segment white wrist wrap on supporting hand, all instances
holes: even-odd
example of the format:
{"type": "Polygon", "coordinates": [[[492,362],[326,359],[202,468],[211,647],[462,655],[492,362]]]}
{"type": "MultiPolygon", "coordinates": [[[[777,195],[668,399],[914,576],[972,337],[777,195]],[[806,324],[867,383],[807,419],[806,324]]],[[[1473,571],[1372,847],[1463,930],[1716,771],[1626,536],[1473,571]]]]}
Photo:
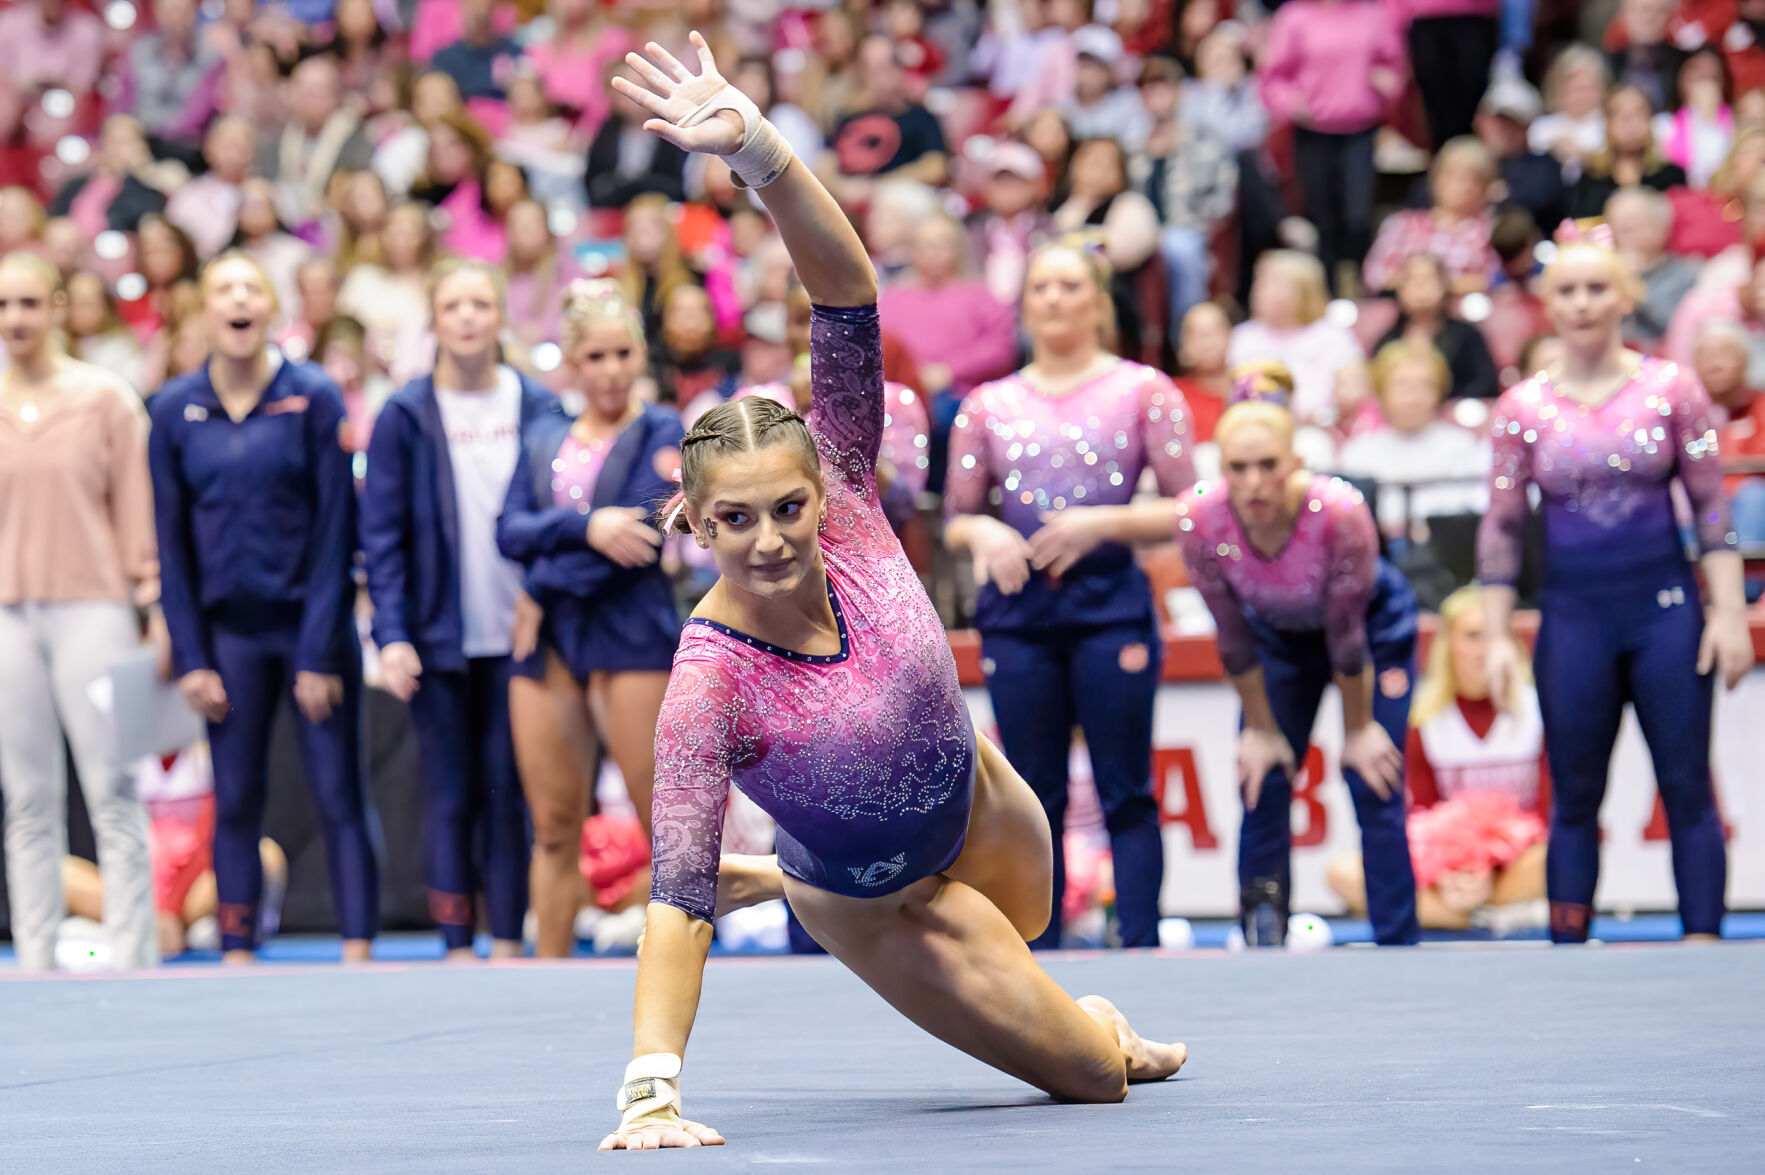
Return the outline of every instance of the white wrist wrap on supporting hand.
{"type": "Polygon", "coordinates": [[[676,1054],[652,1053],[634,1058],[627,1066],[624,1081],[616,1101],[616,1107],[621,1113],[621,1128],[638,1119],[650,1115],[668,1113],[679,1116],[682,1104],[678,1081],[682,1066],[682,1058],[676,1054]]]}
{"type": "Polygon", "coordinates": [[[727,82],[679,122],[683,128],[698,125],[722,110],[730,110],[740,114],[744,127],[743,145],[733,154],[722,157],[744,186],[754,188],[764,187],[779,179],[793,157],[792,149],[777,129],[748,97],[727,82]]]}

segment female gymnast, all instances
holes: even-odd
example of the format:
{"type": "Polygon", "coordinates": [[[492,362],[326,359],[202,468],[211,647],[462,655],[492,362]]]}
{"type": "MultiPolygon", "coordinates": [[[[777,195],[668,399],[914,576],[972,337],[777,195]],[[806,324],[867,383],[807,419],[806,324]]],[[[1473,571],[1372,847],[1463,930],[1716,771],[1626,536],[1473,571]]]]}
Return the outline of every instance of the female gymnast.
{"type": "MultiPolygon", "coordinates": [[[[1625,349],[1620,325],[1633,306],[1635,283],[1603,226],[1586,234],[1567,222],[1558,233],[1560,249],[1544,275],[1546,309],[1564,349],[1560,362],[1505,393],[1495,411],[1491,504],[1478,533],[1478,564],[1489,634],[1509,633],[1531,485],[1542,496],[1546,559],[1535,667],[1554,795],[1546,870],[1554,942],[1585,942],[1600,863],[1598,814],[1625,702],[1634,705],[1664,802],[1684,933],[1688,938],[1720,936],[1727,857],[1709,769],[1714,672],[1732,689],[1753,665],[1737,543],[1723,489],[1708,397],[1690,372],[1625,349]],[[1708,611],[1675,514],[1670,485],[1677,478],[1692,506],[1708,611]]],[[[1505,698],[1521,672],[1517,652],[1508,639],[1491,639],[1487,652],[1491,696],[1505,698]]]]}
{"type": "Polygon", "coordinates": [[[1344,733],[1341,764],[1361,828],[1368,906],[1377,943],[1412,944],[1419,938],[1414,881],[1406,835],[1400,750],[1406,730],[1416,640],[1416,600],[1406,580],[1379,555],[1376,525],[1360,494],[1344,482],[1305,471],[1293,448],[1295,422],[1286,405],[1293,379],[1282,364],[1266,363],[1234,372],[1232,403],[1216,426],[1225,492],[1203,483],[1177,499],[1061,513],[1040,534],[1035,565],[1059,576],[1104,541],[1168,541],[1173,526],[1191,577],[1216,620],[1220,656],[1244,707],[1237,762],[1245,809],[1240,831],[1239,870],[1247,928],[1263,945],[1283,941],[1290,888],[1291,782],[1297,751],[1307,747],[1324,690],[1334,679],[1343,700],[1344,733]],[[1265,905],[1276,915],[1264,923],[1254,915],[1265,905]]]}
{"type": "Polygon", "coordinates": [[[437,350],[434,370],[389,397],[371,435],[362,501],[362,532],[382,676],[387,690],[410,705],[425,783],[425,858],[431,915],[440,926],[450,961],[473,960],[474,898],[482,890],[494,957],[518,957],[523,951],[523,923],[528,901],[529,838],[509,716],[514,636],[523,569],[498,552],[496,528],[524,442],[542,420],[563,419],[557,396],[500,361],[498,336],[505,315],[500,272],[481,262],[442,261],[431,276],[430,299],[437,350]]]}
{"type": "Polygon", "coordinates": [[[544,614],[537,631],[516,632],[514,657],[533,660],[528,674],[511,681],[510,710],[534,834],[531,888],[540,956],[565,957],[575,948],[573,924],[581,896],[579,860],[595,734],[612,753],[647,835],[649,828],[655,730],[681,628],[672,586],[659,561],[662,536],[648,521],[656,505],[673,493],[683,430],[676,412],[634,398],[631,389],[647,363],[641,316],[614,281],[577,281],[565,292],[562,322],[565,353],[588,405],[581,417],[544,416],[528,429],[496,532],[502,554],[525,567],[525,589],[544,614]]]}
{"type": "Polygon", "coordinates": [[[259,844],[267,789],[267,755],[273,724],[285,694],[292,692],[301,759],[322,821],[331,885],[347,961],[367,960],[378,921],[378,872],[367,823],[361,740],[361,651],[354,625],[355,498],[341,392],[317,365],[290,361],[265,341],[278,307],[271,281],[254,258],[232,251],[211,261],[201,276],[206,325],[213,351],[206,365],[166,383],[151,401],[150,459],[162,570],[162,602],[183,694],[208,721],[216,797],[214,856],[224,961],[249,963],[260,936],[257,922],[263,886],[259,844]]]}
{"type": "Polygon", "coordinates": [[[811,421],[759,395],[713,408],[683,441],[683,498],[668,518],[712,552],[721,575],[684,631],[657,737],[654,886],[637,980],[634,1054],[617,1102],[623,1118],[602,1149],[718,1144],[721,1135],[680,1115],[679,1072],[698,1003],[719,888],[719,829],[732,781],[779,822],[779,865],[759,888],[785,892],[809,933],[895,1007],[939,1038],[1056,1096],[1082,1101],[1120,1101],[1130,1080],[1166,1078],[1184,1061],[1183,1046],[1144,1043],[1105,999],[1071,1000],[1036,964],[1023,941],[1048,923],[1052,845],[1039,802],[994,748],[975,736],[939,619],[881,512],[873,478],[884,409],[875,274],[844,213],[772,126],[720,76],[704,39],[695,31],[696,76],[654,42],[626,58],[642,85],[621,77],[614,84],[653,115],[644,126],[685,150],[723,154],[745,185],[759,190],[815,303],[811,421]]]}
{"type": "Polygon", "coordinates": [[[1164,852],[1151,785],[1152,722],[1162,649],[1149,583],[1128,547],[1113,543],[1066,567],[1059,576],[1040,574],[1031,566],[1042,524],[1063,514],[1127,503],[1148,466],[1165,494],[1173,497],[1195,484],[1187,403],[1168,377],[1105,349],[1114,326],[1109,280],[1101,265],[1080,247],[1058,244],[1039,249],[1026,269],[1023,315],[1034,358],[1022,371],[974,390],[964,402],[951,433],[945,497],[947,545],[969,550],[981,588],[975,609],[990,696],[1004,749],[1043,803],[1054,835],[1053,919],[1035,947],[1059,947],[1065,875],[1063,844],[1072,730],[1075,722],[1083,729],[1111,843],[1122,945],[1156,946],[1164,852]]]}

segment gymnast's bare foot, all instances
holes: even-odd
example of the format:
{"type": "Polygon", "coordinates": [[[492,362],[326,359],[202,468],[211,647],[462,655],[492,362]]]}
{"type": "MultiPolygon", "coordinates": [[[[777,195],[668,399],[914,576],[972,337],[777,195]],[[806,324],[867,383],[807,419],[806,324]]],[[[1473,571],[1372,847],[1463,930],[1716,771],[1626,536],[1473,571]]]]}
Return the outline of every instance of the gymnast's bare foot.
{"type": "Polygon", "coordinates": [[[720,862],[715,912],[719,916],[766,901],[783,897],[783,878],[776,855],[723,854],[720,862]]]}
{"type": "Polygon", "coordinates": [[[1187,1051],[1183,1043],[1166,1044],[1144,1041],[1134,1030],[1112,1002],[1100,996],[1089,995],[1076,1000],[1081,1008],[1115,1033],[1126,1061],[1127,1079],[1132,1082],[1160,1081],[1174,1075],[1186,1061],[1187,1051]]]}

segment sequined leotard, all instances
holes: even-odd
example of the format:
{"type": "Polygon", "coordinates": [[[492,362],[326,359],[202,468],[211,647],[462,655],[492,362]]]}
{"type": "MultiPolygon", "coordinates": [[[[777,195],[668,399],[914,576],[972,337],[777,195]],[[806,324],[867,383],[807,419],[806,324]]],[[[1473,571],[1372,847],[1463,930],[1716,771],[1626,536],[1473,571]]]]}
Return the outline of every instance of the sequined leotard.
{"type": "Polygon", "coordinates": [[[1255,667],[1258,652],[1253,620],[1282,633],[1323,631],[1333,673],[1350,676],[1364,669],[1368,654],[1367,615],[1379,572],[1378,535],[1363,496],[1345,481],[1318,476],[1306,487],[1291,539],[1275,557],[1264,557],[1252,547],[1223,489],[1204,484],[1180,497],[1177,508],[1177,537],[1192,579],[1216,620],[1220,656],[1228,673],[1235,676],[1255,667]]]}
{"type": "Polygon", "coordinates": [[[884,895],[948,867],[963,846],[972,794],[975,753],[973,728],[961,696],[953,656],[938,616],[879,508],[874,470],[885,415],[880,336],[875,307],[841,310],[814,311],[811,431],[820,452],[828,494],[827,527],[820,540],[842,652],[812,657],[782,650],[708,621],[689,621],[681,641],[657,730],[652,898],[708,920],[714,911],[722,819],[732,782],[777,821],[780,866],[788,875],[819,888],[856,896],[884,895]]]}
{"type": "Polygon", "coordinates": [[[1635,375],[1602,406],[1585,405],[1560,395],[1543,373],[1507,391],[1496,406],[1490,507],[1478,531],[1478,577],[1484,583],[1513,585],[1519,575],[1524,521],[1529,511],[1527,484],[1537,485],[1542,498],[1547,547],[1547,578],[1632,575],[1662,565],[1683,565],[1684,559],[1669,487],[1675,476],[1682,482],[1695,514],[1699,551],[1735,550],[1737,542],[1722,484],[1709,401],[1697,382],[1671,362],[1645,358],[1635,375]]]}

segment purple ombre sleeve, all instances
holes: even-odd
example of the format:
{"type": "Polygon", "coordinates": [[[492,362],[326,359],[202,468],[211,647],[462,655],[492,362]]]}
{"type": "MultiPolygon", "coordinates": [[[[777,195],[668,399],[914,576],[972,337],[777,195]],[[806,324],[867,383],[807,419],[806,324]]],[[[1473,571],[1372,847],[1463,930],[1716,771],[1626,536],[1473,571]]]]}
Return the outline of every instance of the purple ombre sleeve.
{"type": "Polygon", "coordinates": [[[1530,380],[1507,391],[1497,404],[1492,431],[1492,467],[1490,479],[1490,505],[1477,530],[1477,577],[1485,585],[1512,587],[1519,578],[1525,521],[1530,511],[1527,487],[1530,481],[1531,446],[1523,437],[1517,418],[1518,398],[1530,384],[1530,380]]]}
{"type": "Polygon", "coordinates": [[[657,723],[652,814],[652,879],[650,900],[674,906],[706,922],[714,916],[723,824],[734,763],[746,708],[738,688],[713,666],[686,660],[675,663],[657,723]]]}
{"type": "Polygon", "coordinates": [[[1169,378],[1161,373],[1153,376],[1144,386],[1141,404],[1141,426],[1146,460],[1152,469],[1161,493],[1168,498],[1180,495],[1192,487],[1197,481],[1193,458],[1192,418],[1185,397],[1169,378]]]}
{"type": "Polygon", "coordinates": [[[1734,528],[1730,503],[1724,491],[1716,432],[1711,418],[1709,398],[1701,385],[1690,373],[1682,372],[1672,391],[1672,427],[1677,450],[1677,473],[1692,508],[1700,554],[1738,550],[1738,537],[1734,528]]]}
{"type": "Polygon", "coordinates": [[[885,397],[879,316],[875,305],[834,309],[817,305],[811,309],[811,410],[808,425],[824,461],[833,466],[848,489],[863,498],[876,498],[875,467],[882,439],[885,397]]]}
{"type": "Polygon", "coordinates": [[[1372,514],[1361,495],[1343,486],[1343,492],[1331,494],[1323,502],[1330,533],[1322,551],[1329,563],[1324,573],[1324,627],[1326,644],[1333,671],[1337,676],[1352,676],[1361,672],[1368,664],[1367,612],[1378,575],[1379,540],[1372,514]]]}

